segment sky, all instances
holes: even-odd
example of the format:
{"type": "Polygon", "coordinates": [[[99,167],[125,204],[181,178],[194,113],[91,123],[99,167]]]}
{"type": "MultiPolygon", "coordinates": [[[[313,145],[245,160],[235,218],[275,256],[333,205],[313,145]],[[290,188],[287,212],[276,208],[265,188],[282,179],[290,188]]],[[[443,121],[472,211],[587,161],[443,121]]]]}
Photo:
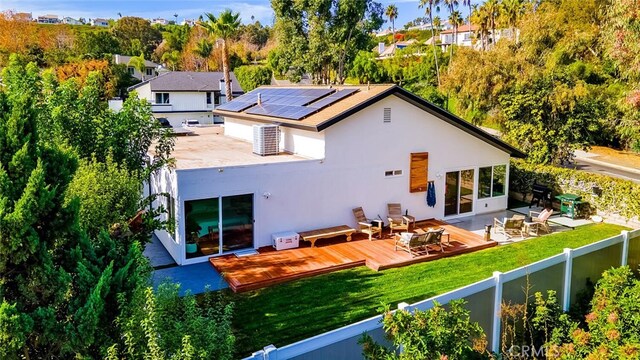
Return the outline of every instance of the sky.
{"type": "MultiPolygon", "coordinates": [[[[12,10],[18,12],[31,12],[35,18],[39,15],[52,14],[57,15],[61,18],[68,16],[74,18],[110,18],[117,19],[120,12],[124,16],[137,16],[145,18],[163,18],[169,20],[174,20],[174,14],[178,14],[178,21],[185,19],[196,19],[205,12],[217,13],[227,8],[240,13],[244,23],[250,23],[252,15],[263,24],[270,26],[273,22],[273,13],[271,9],[269,0],[241,0],[237,1],[205,0],[0,0],[0,11],[12,10]]],[[[399,15],[396,21],[396,28],[401,28],[406,23],[418,17],[424,16],[424,10],[418,8],[419,0],[378,0],[385,7],[390,4],[396,4],[399,15]]],[[[463,17],[467,17],[467,8],[459,7],[463,17]]],[[[439,16],[444,19],[448,15],[441,9],[439,16]]],[[[391,27],[391,23],[383,24],[383,28],[391,27]]]]}

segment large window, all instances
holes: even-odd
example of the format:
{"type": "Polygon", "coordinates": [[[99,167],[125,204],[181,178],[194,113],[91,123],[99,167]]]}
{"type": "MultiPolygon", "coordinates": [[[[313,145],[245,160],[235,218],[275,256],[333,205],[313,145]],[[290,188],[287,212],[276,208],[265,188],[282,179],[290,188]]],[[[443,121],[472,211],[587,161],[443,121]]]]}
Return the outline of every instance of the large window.
{"type": "Polygon", "coordinates": [[[169,93],[155,93],[155,103],[158,104],[169,104],[170,102],[169,97],[169,93]]]}
{"type": "Polygon", "coordinates": [[[479,168],[479,190],[478,199],[502,196],[506,194],[506,165],[495,165],[497,166],[483,167],[479,168]]]}
{"type": "Polygon", "coordinates": [[[212,103],[212,93],[210,92],[206,92],[206,104],[208,104],[208,105],[212,103]]]}
{"type": "Polygon", "coordinates": [[[154,69],[152,68],[146,68],[146,75],[148,76],[152,76],[153,74],[154,69]]]}

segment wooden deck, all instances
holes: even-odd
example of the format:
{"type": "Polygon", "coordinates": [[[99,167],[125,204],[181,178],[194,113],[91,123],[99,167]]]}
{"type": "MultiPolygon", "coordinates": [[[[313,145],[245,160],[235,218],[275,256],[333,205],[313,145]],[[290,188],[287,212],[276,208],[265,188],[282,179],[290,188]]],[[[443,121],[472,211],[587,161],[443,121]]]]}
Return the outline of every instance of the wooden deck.
{"type": "Polygon", "coordinates": [[[446,245],[445,236],[445,252],[441,253],[436,245],[429,249],[429,255],[413,256],[402,250],[394,251],[394,239],[388,235],[390,230],[383,229],[384,238],[369,241],[367,234],[355,234],[352,241],[346,242],[343,236],[324,240],[313,248],[306,242],[300,241],[300,248],[277,251],[271,247],[260,248],[258,255],[239,257],[232,255],[211,258],[210,262],[224,277],[233,291],[238,292],[253,290],[293,280],[364,265],[376,271],[418,263],[479,250],[498,245],[492,241],[488,242],[478,235],[437,220],[427,220],[416,223],[416,228],[444,227],[450,235],[450,246],[446,245]]]}

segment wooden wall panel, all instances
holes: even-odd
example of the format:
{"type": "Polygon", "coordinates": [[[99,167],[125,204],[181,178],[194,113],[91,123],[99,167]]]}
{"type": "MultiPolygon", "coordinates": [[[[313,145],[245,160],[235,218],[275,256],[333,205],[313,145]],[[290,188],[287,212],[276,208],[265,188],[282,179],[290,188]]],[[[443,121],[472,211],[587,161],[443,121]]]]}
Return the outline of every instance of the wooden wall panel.
{"type": "Polygon", "coordinates": [[[428,152],[422,152],[418,153],[411,153],[410,166],[410,193],[422,192],[426,192],[427,188],[428,180],[428,152]]]}

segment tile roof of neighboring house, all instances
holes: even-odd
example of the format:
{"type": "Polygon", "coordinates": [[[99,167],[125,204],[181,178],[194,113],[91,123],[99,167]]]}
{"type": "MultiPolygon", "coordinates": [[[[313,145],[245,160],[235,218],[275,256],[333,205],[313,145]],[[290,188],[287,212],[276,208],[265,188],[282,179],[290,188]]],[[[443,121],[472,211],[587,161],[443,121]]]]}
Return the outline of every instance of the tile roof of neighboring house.
{"type": "MultiPolygon", "coordinates": [[[[477,30],[478,28],[477,26],[473,25],[461,25],[463,26],[459,26],[457,32],[459,33],[458,34],[466,32],[473,32],[477,30]]],[[[445,30],[440,33],[441,34],[452,34],[454,33],[454,29],[453,28],[451,29],[445,30]]]]}
{"type": "MultiPolygon", "coordinates": [[[[397,85],[373,85],[369,86],[335,86],[336,90],[357,88],[359,91],[332,104],[300,120],[293,120],[263,115],[255,115],[246,113],[246,109],[240,112],[233,112],[214,109],[212,114],[263,123],[276,123],[282,126],[296,128],[311,131],[321,131],[359,111],[389,96],[394,95],[446,122],[475,137],[480,139],[506,152],[515,157],[527,157],[524,153],[491,135],[479,128],[397,85]]],[[[313,89],[327,88],[315,86],[289,86],[277,88],[313,89]]],[[[257,92],[265,88],[275,88],[272,86],[257,88],[251,92],[257,92]]]]}
{"type": "MultiPolygon", "coordinates": [[[[119,55],[113,55],[115,64],[123,64],[128,65],[132,57],[133,56],[119,55]]],[[[156,68],[161,65],[151,61],[145,59],[145,63],[146,67],[151,67],[156,68]]]]}
{"type": "MultiPolygon", "coordinates": [[[[207,92],[220,90],[220,80],[224,80],[224,76],[223,72],[188,72],[172,71],[157,76],[142,82],[129,88],[129,91],[149,83],[152,92],[163,91],[170,91],[207,92]]],[[[230,75],[232,83],[232,93],[242,93],[242,89],[232,71],[230,75]]]]}

